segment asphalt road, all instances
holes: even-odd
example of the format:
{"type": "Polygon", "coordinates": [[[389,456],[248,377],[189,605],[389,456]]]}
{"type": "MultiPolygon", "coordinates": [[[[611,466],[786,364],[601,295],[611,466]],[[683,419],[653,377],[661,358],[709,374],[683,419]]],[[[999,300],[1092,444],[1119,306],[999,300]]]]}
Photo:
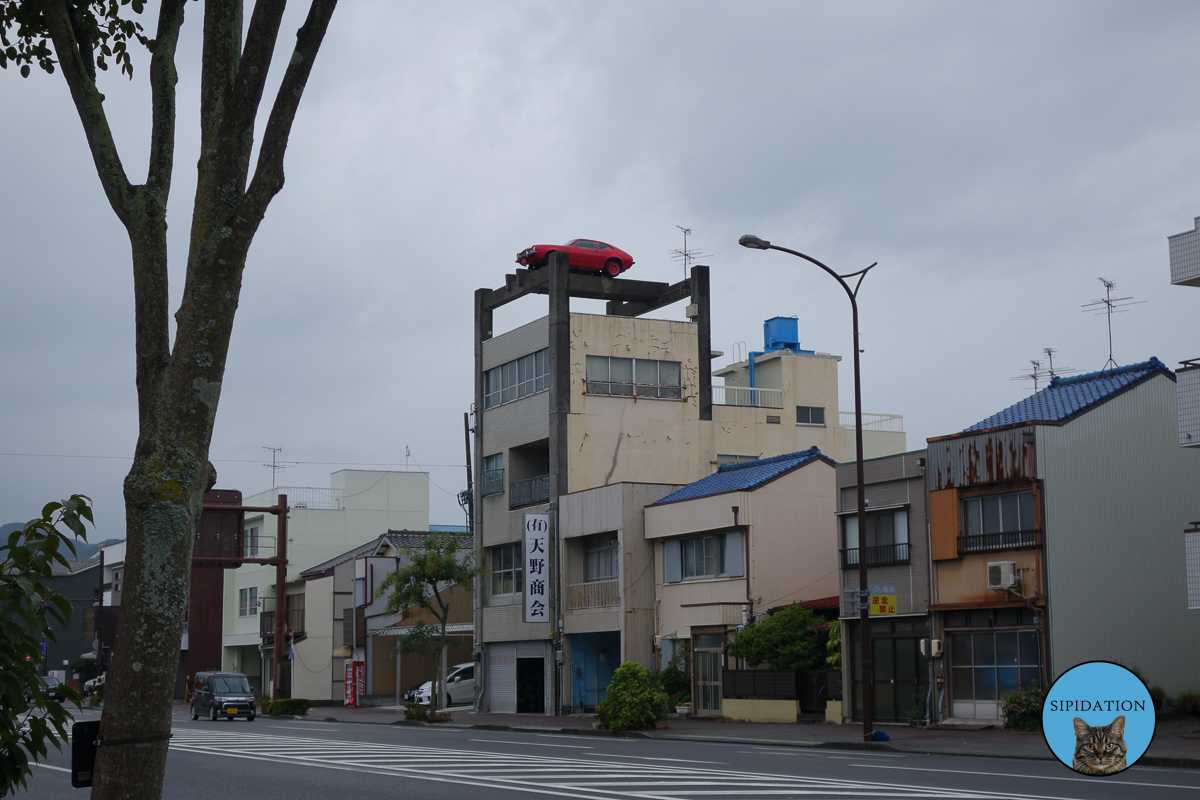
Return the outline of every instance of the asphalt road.
{"type": "MultiPolygon", "coordinates": [[[[1200,771],[1134,767],[1111,779],[1080,776],[1056,762],[1024,760],[807,750],[725,744],[395,726],[272,720],[196,721],[176,714],[163,797],[184,800],[224,797],[286,800],[400,798],[415,800],[474,800],[478,798],[564,797],[609,800],[616,798],[775,800],[837,798],[841,800],[896,798],[1069,798],[1073,800],[1200,799],[1200,771]]],[[[84,797],[87,791],[70,788],[69,751],[53,751],[47,765],[36,769],[30,781],[30,797],[48,800],[84,797]]]]}

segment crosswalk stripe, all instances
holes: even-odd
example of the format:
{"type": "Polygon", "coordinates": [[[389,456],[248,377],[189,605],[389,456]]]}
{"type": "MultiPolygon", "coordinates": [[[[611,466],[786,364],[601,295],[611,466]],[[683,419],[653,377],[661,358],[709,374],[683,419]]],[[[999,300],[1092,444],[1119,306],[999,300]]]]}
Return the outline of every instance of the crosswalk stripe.
{"type": "Polygon", "coordinates": [[[878,798],[932,798],[938,800],[991,800],[1015,795],[987,791],[951,789],[829,778],[750,773],[658,763],[599,762],[595,760],[533,754],[492,753],[423,746],[336,741],[268,734],[190,729],[176,732],[170,749],[185,752],[297,764],[525,792],[597,800],[636,798],[643,800],[683,800],[719,796],[878,798]]]}

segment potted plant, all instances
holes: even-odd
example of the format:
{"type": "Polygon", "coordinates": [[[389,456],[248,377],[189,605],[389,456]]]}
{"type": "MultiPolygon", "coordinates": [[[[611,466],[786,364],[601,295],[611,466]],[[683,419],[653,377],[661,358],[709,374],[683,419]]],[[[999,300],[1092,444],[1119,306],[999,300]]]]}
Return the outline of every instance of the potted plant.
{"type": "Polygon", "coordinates": [[[929,689],[927,685],[919,685],[917,690],[913,705],[907,713],[910,727],[924,727],[924,723],[926,719],[926,708],[929,689]]]}

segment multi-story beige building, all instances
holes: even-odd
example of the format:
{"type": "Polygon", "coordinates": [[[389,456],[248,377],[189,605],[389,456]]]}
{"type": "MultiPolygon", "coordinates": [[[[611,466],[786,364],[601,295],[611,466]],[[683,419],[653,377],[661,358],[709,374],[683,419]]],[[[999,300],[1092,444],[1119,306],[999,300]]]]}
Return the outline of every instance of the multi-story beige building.
{"type": "MultiPolygon", "coordinates": [[[[329,487],[279,487],[246,497],[243,505],[263,507],[273,505],[280,493],[288,497],[288,623],[298,638],[306,638],[303,571],[375,539],[389,530],[428,530],[428,474],[423,472],[344,470],[332,473],[329,487]]],[[[264,614],[273,615],[276,607],[275,590],[276,571],[274,566],[246,565],[226,573],[224,583],[222,653],[222,669],[244,673],[264,695],[270,695],[273,653],[266,643],[273,640],[273,626],[264,623],[264,614]]],[[[276,553],[276,517],[268,513],[252,512],[245,515],[242,547],[246,557],[270,557],[276,553]]]]}
{"type": "MultiPolygon", "coordinates": [[[[572,672],[570,636],[588,634],[588,657],[605,664],[631,659],[652,663],[653,626],[626,624],[649,614],[612,615],[617,608],[643,609],[634,577],[654,564],[639,524],[610,524],[613,517],[641,514],[640,504],[713,473],[719,465],[819,447],[837,459],[844,456],[845,429],[837,409],[837,357],[800,350],[798,341],[768,341],[763,353],[752,355],[757,370],[753,386],[737,365],[717,373],[727,384],[713,386],[707,267],[694,267],[690,278],[675,285],[575,274],[557,256],[541,271],[518,270],[502,288],[476,292],[476,378],[475,461],[480,479],[475,504],[476,544],[491,573],[477,590],[476,634],[483,666],[482,706],[492,711],[548,713],[580,704],[572,672]],[[533,292],[549,295],[549,314],[503,334],[492,335],[492,313],[497,307],[533,292]],[[530,565],[525,524],[549,524],[548,582],[527,581],[530,565]],[[568,527],[561,518],[568,495],[623,483],[651,485],[603,495],[606,512],[582,502],[568,527]],[[647,318],[641,315],[686,298],[688,322],[647,318]],[[607,315],[571,313],[570,297],[608,299],[607,315]],[[530,604],[529,592],[547,591],[545,605],[530,604]]],[[[902,431],[888,431],[880,449],[903,445],[902,431]]],[[[594,703],[601,677],[593,673],[589,696],[594,703]]]]}

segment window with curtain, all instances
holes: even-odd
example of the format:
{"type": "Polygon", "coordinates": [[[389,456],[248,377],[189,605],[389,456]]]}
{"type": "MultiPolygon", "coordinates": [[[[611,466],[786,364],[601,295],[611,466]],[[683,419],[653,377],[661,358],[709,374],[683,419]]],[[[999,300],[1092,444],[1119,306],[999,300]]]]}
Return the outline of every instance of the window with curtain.
{"type": "Polygon", "coordinates": [[[682,399],[681,362],[588,355],[585,361],[587,394],[648,397],[666,399],[682,399]]]}
{"type": "Polygon", "coordinates": [[[595,538],[585,544],[584,563],[585,582],[614,580],[619,577],[619,567],[617,538],[616,534],[606,534],[595,538]]]}
{"type": "Polygon", "coordinates": [[[962,502],[962,535],[959,542],[960,552],[971,552],[1018,547],[1035,546],[1037,541],[1032,490],[1025,490],[966,498],[962,502]]]}
{"type": "Polygon", "coordinates": [[[670,582],[702,578],[739,577],[743,575],[742,533],[737,531],[702,536],[667,540],[663,542],[664,582],[670,582]]]}
{"type": "MultiPolygon", "coordinates": [[[[864,542],[868,567],[907,563],[910,557],[908,531],[907,508],[868,511],[865,519],[866,533],[864,542]]],[[[860,541],[857,514],[842,515],[843,540],[842,563],[843,568],[858,567],[860,555],[860,541]]]]}

